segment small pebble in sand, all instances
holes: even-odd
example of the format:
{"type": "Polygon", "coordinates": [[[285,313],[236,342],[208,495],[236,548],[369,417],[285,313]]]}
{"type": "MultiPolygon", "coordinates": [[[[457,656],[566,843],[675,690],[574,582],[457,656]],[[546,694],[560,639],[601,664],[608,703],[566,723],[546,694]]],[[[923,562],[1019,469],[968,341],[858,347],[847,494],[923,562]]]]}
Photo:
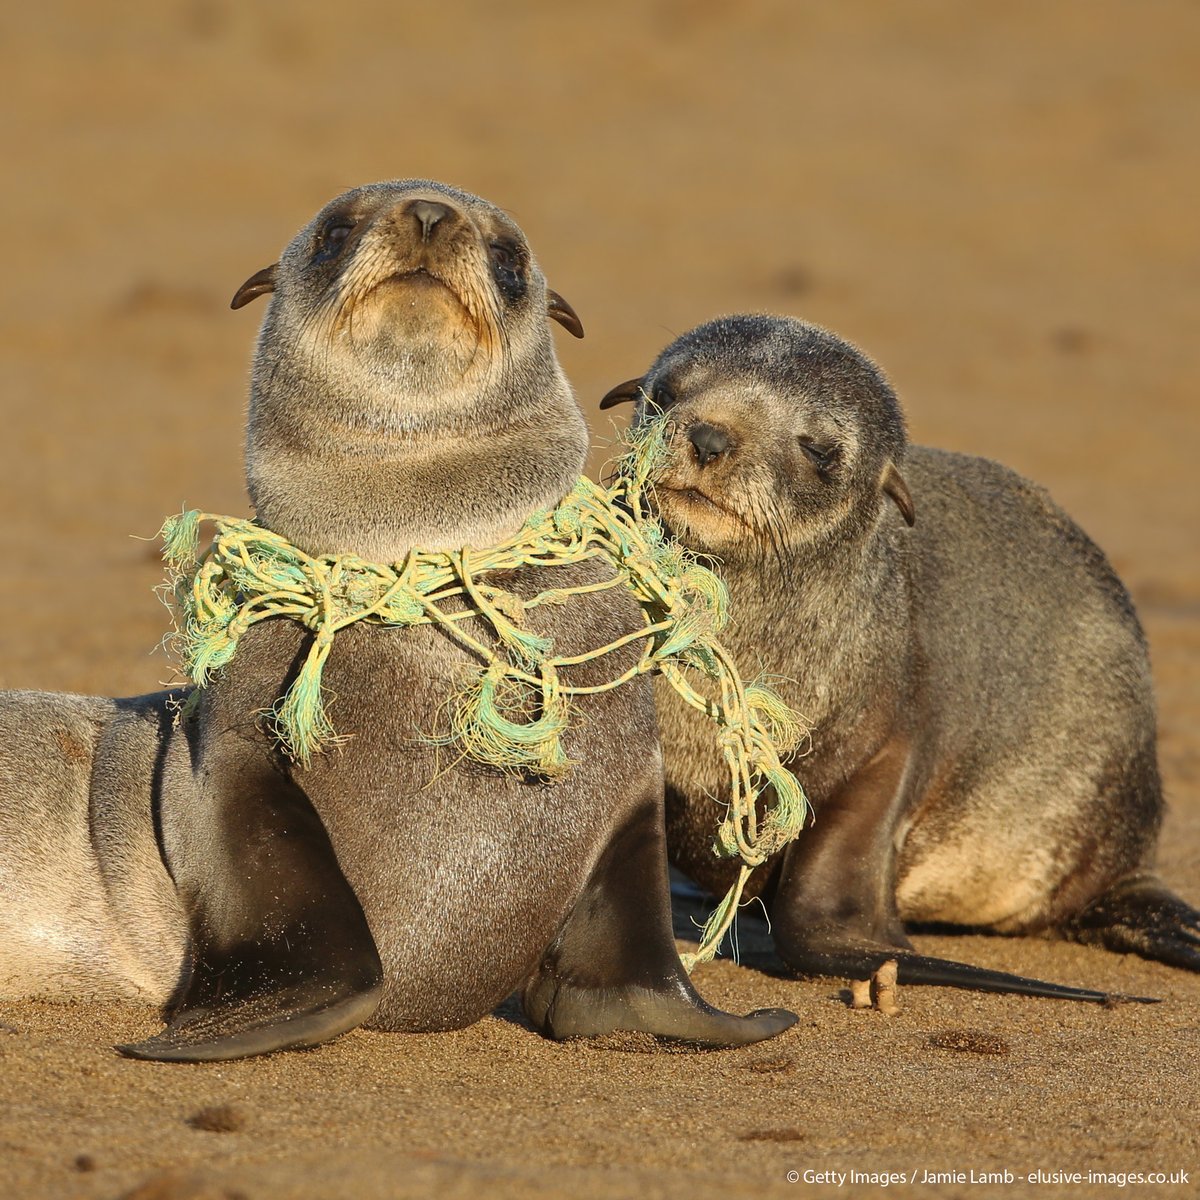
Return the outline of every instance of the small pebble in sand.
{"type": "Polygon", "coordinates": [[[75,1158],[73,1164],[75,1169],[80,1172],[91,1172],[95,1171],[97,1166],[96,1161],[90,1154],[82,1153],[75,1158]]]}
{"type": "Polygon", "coordinates": [[[966,1028],[945,1030],[932,1036],[929,1043],[936,1048],[976,1054],[1001,1056],[1009,1053],[1009,1045],[1002,1037],[983,1031],[966,1028]]]}
{"type": "Polygon", "coordinates": [[[874,1009],[888,1016],[897,1015],[900,1010],[897,1000],[897,979],[898,965],[896,960],[889,960],[880,966],[870,979],[850,981],[851,997],[851,1008],[856,1009],[874,1009]]]}
{"type": "Polygon", "coordinates": [[[245,1127],[246,1119],[244,1112],[236,1106],[229,1104],[222,1104],[204,1108],[187,1118],[187,1124],[196,1129],[213,1132],[237,1132],[245,1127]]]}
{"type": "Polygon", "coordinates": [[[871,995],[874,1006],[879,1012],[889,1016],[897,1015],[901,1010],[897,1001],[897,987],[898,965],[897,960],[889,960],[880,965],[871,980],[871,995]]]}

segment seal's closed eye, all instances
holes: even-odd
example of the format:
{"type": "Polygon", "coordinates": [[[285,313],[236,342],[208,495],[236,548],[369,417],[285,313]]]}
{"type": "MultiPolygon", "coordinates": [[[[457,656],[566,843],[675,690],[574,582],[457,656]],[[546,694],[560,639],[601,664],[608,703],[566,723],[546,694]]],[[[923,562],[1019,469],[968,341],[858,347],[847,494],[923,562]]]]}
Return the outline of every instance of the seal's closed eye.
{"type": "Polygon", "coordinates": [[[835,445],[819,445],[803,437],[799,441],[800,446],[805,455],[820,474],[827,472],[836,460],[838,452],[835,445]]]}

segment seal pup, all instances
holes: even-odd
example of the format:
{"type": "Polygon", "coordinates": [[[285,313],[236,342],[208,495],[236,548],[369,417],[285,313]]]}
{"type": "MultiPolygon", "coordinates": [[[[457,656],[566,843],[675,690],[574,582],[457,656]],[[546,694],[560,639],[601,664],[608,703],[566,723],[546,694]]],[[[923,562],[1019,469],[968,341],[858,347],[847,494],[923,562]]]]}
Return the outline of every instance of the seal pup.
{"type": "MultiPolygon", "coordinates": [[[[489,772],[434,741],[441,707],[479,664],[438,628],[344,628],[331,646],[323,683],[345,745],[302,769],[287,760],[261,716],[285,691],[313,636],[297,621],[271,619],[251,628],[218,678],[200,692],[193,715],[172,726],[170,693],[127,702],[12,693],[0,701],[1,954],[7,995],[138,995],[169,1006],[166,1030],[122,1051],[137,1058],[215,1060],[319,1043],[368,1020],[382,1030],[433,1030],[469,1025],[519,987],[534,1026],[560,1039],[632,1031],[700,1045],[731,1046],[775,1035],[796,1019],[779,1009],[738,1017],[709,1008],[690,985],[672,941],[663,820],[661,764],[651,686],[639,683],[584,699],[579,723],[563,739],[576,767],[556,785],[489,772]]],[[[532,511],[555,505],[576,481],[586,455],[587,429],[553,351],[547,315],[582,336],[578,317],[546,284],[520,229],[495,205],[436,182],[400,181],[360,187],[333,200],[290,243],[277,263],[249,278],[232,305],[271,295],[254,362],[246,453],[249,490],[259,521],[309,554],[347,553],[397,563],[413,545],[433,550],[488,543],[515,533],[532,511]]],[[[530,612],[529,626],[572,654],[641,627],[636,601],[618,588],[530,612]]],[[[510,571],[503,586],[518,595],[605,578],[605,567],[595,563],[510,571]]],[[[477,621],[464,626],[485,642],[489,632],[477,621]]]]}
{"type": "MultiPolygon", "coordinates": [[[[1038,486],[987,460],[908,444],[900,406],[884,376],[862,353],[829,332],[785,317],[733,316],[706,323],[669,345],[644,376],[613,388],[601,407],[636,398],[639,420],[663,408],[673,431],[653,496],[663,522],[689,548],[717,559],[730,590],[734,619],[724,637],[745,671],[760,668],[813,727],[810,751],[792,763],[815,807],[815,823],[776,860],[769,907],[776,946],[797,972],[862,976],[897,956],[901,980],[1100,1000],[1103,995],[915,955],[903,923],[946,923],[1013,934],[1051,932],[1200,970],[1200,914],[1168,891],[1151,870],[1164,805],[1156,757],[1156,723],[1146,643],[1128,595],[1101,552],[1038,486]]],[[[712,801],[726,794],[717,757],[695,736],[675,695],[658,689],[665,758],[669,852],[675,864],[717,895],[727,884],[726,868],[710,851],[712,801]]]]}

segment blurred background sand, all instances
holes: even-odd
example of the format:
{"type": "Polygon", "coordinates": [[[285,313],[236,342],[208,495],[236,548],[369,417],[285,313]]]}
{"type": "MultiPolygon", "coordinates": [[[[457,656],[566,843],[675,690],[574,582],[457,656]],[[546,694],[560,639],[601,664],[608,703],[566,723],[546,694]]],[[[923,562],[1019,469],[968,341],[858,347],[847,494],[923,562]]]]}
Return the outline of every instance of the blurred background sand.
{"type": "MultiPolygon", "coordinates": [[[[241,445],[248,363],[262,305],[231,314],[227,300],[335,192],[372,179],[425,176],[452,182],[504,205],[523,226],[550,281],[580,312],[587,340],[557,339],[562,360],[592,423],[598,466],[613,435],[594,405],[608,387],[641,371],[672,336],[721,311],[779,311],[825,324],[865,348],[889,373],[905,402],[914,439],[998,458],[1041,481],[1105,548],[1128,582],[1148,628],[1160,698],[1164,770],[1173,805],[1162,856],[1165,876],[1200,902],[1200,495],[1195,466],[1200,443],[1200,8],[1187,1],[714,3],[705,0],[607,4],[159,3],[48,1],[7,10],[0,45],[5,246],[0,337],[4,376],[0,477],[0,685],[131,694],[167,678],[154,546],[139,541],[182,505],[242,513],[241,445]]],[[[1172,997],[1159,1009],[1105,1014],[1032,1002],[909,991],[906,1015],[887,1026],[842,1010],[833,985],[792,983],[718,963],[701,985],[735,1007],[787,1003],[825,1030],[824,1041],[799,1032],[746,1058],[788,1064],[750,1075],[734,1056],[649,1058],[553,1048],[503,1020],[445,1038],[401,1040],[360,1034],[322,1051],[228,1069],[147,1067],[108,1058],[118,1025],[148,1018],[3,1005],[0,1023],[0,1170],[23,1195],[115,1195],[157,1166],[206,1161],[229,1166],[247,1195],[335,1195],[356,1168],[360,1194],[640,1194],[771,1193],[792,1163],[894,1170],[931,1124],[947,1167],[1043,1154],[1083,1167],[1124,1146],[1129,1169],[1200,1167],[1188,1106],[1200,1099],[1192,1072],[1200,1014],[1197,981],[1078,948],[976,939],[928,945],[994,965],[1172,997]],[[929,1031],[966,1018],[1019,1035],[1037,1067],[928,1065],[929,1031]],[[199,1134],[182,1124],[186,1107],[235,1078],[254,1091],[276,1133],[199,1134]],[[734,1105],[750,1137],[747,1165],[695,1159],[713,1105],[734,1105]],[[296,1137],[322,1166],[286,1171],[296,1137]],[[398,1054],[425,1066],[401,1084],[388,1062],[398,1054]],[[102,1169],[72,1172],[77,1147],[93,1152],[102,1169]],[[907,1102],[870,1108],[879,1091],[898,1088],[907,1102]],[[351,1145],[400,1156],[371,1166],[351,1145]],[[479,1109],[492,1113],[477,1136],[461,1133],[479,1109]],[[405,1087],[423,1096],[415,1124],[405,1087]]]]}

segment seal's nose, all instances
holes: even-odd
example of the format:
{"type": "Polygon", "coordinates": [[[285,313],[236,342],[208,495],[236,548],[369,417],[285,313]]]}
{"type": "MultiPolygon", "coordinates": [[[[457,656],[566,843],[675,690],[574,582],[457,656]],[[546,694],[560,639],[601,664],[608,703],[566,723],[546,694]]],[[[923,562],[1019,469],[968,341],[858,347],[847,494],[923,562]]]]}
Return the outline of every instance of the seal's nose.
{"type": "Polygon", "coordinates": [[[730,437],[715,427],[699,422],[688,429],[687,436],[694,448],[698,464],[702,467],[723,454],[730,448],[730,437]]]}
{"type": "Polygon", "coordinates": [[[406,207],[406,211],[421,225],[423,241],[428,239],[432,230],[437,223],[449,215],[450,210],[446,205],[429,200],[420,199],[410,202],[406,207]]]}

